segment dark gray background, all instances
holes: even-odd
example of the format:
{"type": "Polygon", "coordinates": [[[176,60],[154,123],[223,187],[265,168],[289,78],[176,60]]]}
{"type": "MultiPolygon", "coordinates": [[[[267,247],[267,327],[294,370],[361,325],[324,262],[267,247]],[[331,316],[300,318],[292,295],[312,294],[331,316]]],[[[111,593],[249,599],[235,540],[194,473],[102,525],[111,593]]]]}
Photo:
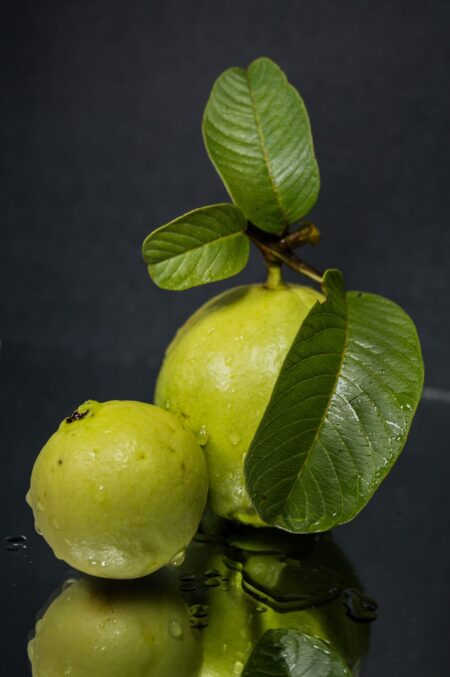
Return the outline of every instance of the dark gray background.
{"type": "MultiPolygon", "coordinates": [[[[216,292],[220,285],[178,294],[160,291],[151,284],[140,256],[141,241],[151,229],[194,207],[226,199],[226,194],[204,151],[200,130],[202,112],[214,78],[229,65],[244,65],[263,53],[278,61],[301,92],[309,109],[322,179],[322,191],[312,216],[322,230],[323,245],[307,255],[318,267],[337,266],[345,272],[347,287],[383,293],[402,304],[414,317],[423,342],[429,385],[449,387],[448,323],[449,178],[449,52],[450,4],[444,0],[344,0],[136,1],[2,2],[0,15],[2,86],[0,217],[4,236],[1,249],[1,338],[5,341],[43,344],[132,358],[140,356],[157,363],[176,328],[199,303],[216,292]]],[[[261,279],[264,269],[257,262],[236,281],[261,279]]]]}
{"type": "Polygon", "coordinates": [[[449,458],[446,434],[450,400],[448,228],[449,198],[449,50],[450,4],[444,0],[227,0],[222,1],[0,1],[0,221],[1,455],[1,522],[3,535],[27,534],[28,551],[1,558],[3,597],[9,620],[1,662],[14,675],[27,675],[25,643],[36,612],[67,570],[33,532],[31,513],[23,501],[34,457],[59,420],[84,399],[151,398],[155,378],[165,347],[177,328],[199,304],[229,284],[263,279],[263,266],[255,254],[248,269],[235,280],[181,293],[164,292],[152,285],[140,256],[141,241],[151,229],[194,207],[227,199],[204,150],[200,130],[201,115],[214,78],[229,65],[245,65],[262,54],[279,62],[303,96],[309,111],[322,178],[322,191],[312,217],[322,230],[322,245],[304,254],[317,267],[337,266],[344,271],[348,287],[377,292],[395,299],[414,317],[424,347],[427,391],[404,455],[368,508],[350,525],[337,530],[338,539],[381,608],[364,677],[419,677],[448,675],[448,511],[446,505],[449,458]]]}

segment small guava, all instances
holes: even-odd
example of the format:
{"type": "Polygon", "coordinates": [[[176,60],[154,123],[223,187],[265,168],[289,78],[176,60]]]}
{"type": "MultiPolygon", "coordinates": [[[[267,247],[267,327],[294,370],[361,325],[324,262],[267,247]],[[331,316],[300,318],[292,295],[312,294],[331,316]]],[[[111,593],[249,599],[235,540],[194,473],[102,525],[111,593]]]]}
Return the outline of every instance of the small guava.
{"type": "Polygon", "coordinates": [[[35,635],[28,645],[28,653],[32,667],[32,677],[122,677],[171,677],[178,675],[193,677],[197,675],[201,656],[201,647],[199,635],[190,625],[189,610],[174,586],[166,584],[157,574],[155,579],[123,582],[88,579],[77,580],[65,587],[49,606],[41,619],[37,621],[35,635]]]}
{"type": "Polygon", "coordinates": [[[204,448],[208,466],[210,487],[209,501],[212,511],[221,516],[257,526],[264,525],[252,505],[245,488],[243,467],[245,456],[266,408],[281,367],[295,336],[308,313],[317,301],[323,301],[323,296],[310,287],[280,284],[275,286],[251,285],[234,288],[212,299],[195,313],[178,332],[168,349],[158,378],[155,395],[155,402],[181,417],[193,431],[204,448]]]}
{"type": "Polygon", "coordinates": [[[173,414],[153,405],[132,401],[112,401],[101,403],[90,400],[81,405],[73,414],[64,420],[42,449],[34,465],[27,500],[33,510],[37,531],[43,535],[58,557],[77,569],[96,576],[111,578],[135,578],[151,573],[180,556],[195,534],[205,506],[207,493],[207,473],[204,455],[195,438],[173,414]]]}

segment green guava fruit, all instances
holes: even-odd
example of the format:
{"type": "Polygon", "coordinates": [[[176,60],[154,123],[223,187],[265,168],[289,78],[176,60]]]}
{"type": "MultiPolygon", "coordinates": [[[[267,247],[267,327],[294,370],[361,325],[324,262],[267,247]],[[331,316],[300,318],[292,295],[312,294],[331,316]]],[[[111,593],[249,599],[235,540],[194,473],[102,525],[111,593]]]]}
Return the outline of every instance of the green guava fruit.
{"type": "Polygon", "coordinates": [[[197,630],[191,629],[188,608],[173,585],[167,585],[156,573],[156,579],[124,582],[89,579],[77,580],[63,590],[47,609],[42,618],[37,622],[35,635],[27,647],[34,677],[131,677],[173,677],[178,674],[187,677],[197,676],[201,655],[201,646],[197,630]]]}
{"type": "Polygon", "coordinates": [[[85,573],[108,578],[134,578],[146,575],[177,559],[195,534],[206,503],[207,489],[207,471],[203,453],[192,433],[184,428],[174,415],[153,405],[131,401],[112,401],[103,403],[88,401],[62,422],[43,448],[34,465],[27,500],[33,510],[37,531],[42,534],[59,558],[85,573]]]}
{"type": "Polygon", "coordinates": [[[168,349],[158,378],[155,395],[155,403],[169,410],[185,420],[203,446],[208,466],[210,487],[209,502],[212,511],[221,516],[257,526],[264,524],[255,511],[245,488],[243,467],[245,455],[264,413],[284,359],[305,317],[316,302],[323,300],[323,295],[309,287],[280,284],[274,287],[259,285],[242,286],[228,291],[212,299],[197,311],[178,332],[168,349]]]}

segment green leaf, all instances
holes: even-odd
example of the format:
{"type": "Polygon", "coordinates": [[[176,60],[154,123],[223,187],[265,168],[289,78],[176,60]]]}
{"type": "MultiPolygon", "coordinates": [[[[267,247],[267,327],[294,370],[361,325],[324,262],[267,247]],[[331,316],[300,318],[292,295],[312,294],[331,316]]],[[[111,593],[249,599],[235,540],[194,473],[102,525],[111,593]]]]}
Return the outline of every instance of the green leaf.
{"type": "Polygon", "coordinates": [[[224,203],[200,208],[187,213],[152,232],[144,241],[142,253],[150,275],[156,284],[164,289],[181,290],[227,278],[240,272],[246,265],[249,254],[249,240],[245,233],[246,221],[241,211],[233,205],[224,203]]]}
{"type": "Polygon", "coordinates": [[[258,642],[245,667],[241,677],[351,677],[352,673],[340,655],[327,643],[322,640],[289,628],[267,630],[258,642]]]}
{"type": "Polygon", "coordinates": [[[341,272],[331,269],[324,276],[327,300],[313,307],[300,329],[283,364],[270,401],[250,447],[245,463],[247,488],[257,511],[266,522],[298,533],[322,531],[351,520],[366,504],[395,463],[404,445],[423,387],[423,365],[419,341],[412,320],[395,303],[376,295],[353,292],[345,293],[341,272]]]}
{"type": "Polygon", "coordinates": [[[205,110],[203,125],[204,140],[209,156],[233,200],[240,208],[248,219],[262,230],[273,233],[280,233],[289,225],[297,221],[310,211],[317,199],[320,183],[318,167],[314,154],[310,125],[306,109],[296,89],[290,85],[281,69],[268,58],[259,58],[250,65],[248,69],[230,68],[223,73],[215,83],[205,110]]]}

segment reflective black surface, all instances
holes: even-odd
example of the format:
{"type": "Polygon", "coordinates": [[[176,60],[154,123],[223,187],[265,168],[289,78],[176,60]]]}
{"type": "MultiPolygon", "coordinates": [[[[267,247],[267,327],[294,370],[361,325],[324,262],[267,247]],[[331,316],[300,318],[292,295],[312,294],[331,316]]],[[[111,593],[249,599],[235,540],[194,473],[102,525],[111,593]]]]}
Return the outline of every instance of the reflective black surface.
{"type": "MultiPolygon", "coordinates": [[[[446,675],[450,667],[448,634],[449,564],[448,470],[449,466],[448,444],[445,436],[450,408],[444,392],[426,391],[405,450],[393,471],[365,510],[351,523],[335,530],[333,537],[365,592],[378,603],[377,620],[371,623],[370,649],[361,673],[364,677],[446,675]]],[[[34,532],[31,512],[24,499],[34,458],[59,421],[79,403],[88,397],[103,399],[119,398],[150,399],[155,375],[152,364],[128,363],[65,353],[43,346],[25,349],[5,343],[1,352],[2,469],[1,518],[3,545],[1,553],[2,571],[2,599],[7,622],[3,631],[2,661],[14,675],[30,675],[26,652],[28,635],[34,627],[36,616],[53,592],[69,574],[68,566],[57,561],[44,541],[34,532]]],[[[321,563],[326,569],[336,565],[336,557],[331,555],[321,563]]],[[[350,609],[355,605],[350,591],[344,601],[350,609]]]]}

